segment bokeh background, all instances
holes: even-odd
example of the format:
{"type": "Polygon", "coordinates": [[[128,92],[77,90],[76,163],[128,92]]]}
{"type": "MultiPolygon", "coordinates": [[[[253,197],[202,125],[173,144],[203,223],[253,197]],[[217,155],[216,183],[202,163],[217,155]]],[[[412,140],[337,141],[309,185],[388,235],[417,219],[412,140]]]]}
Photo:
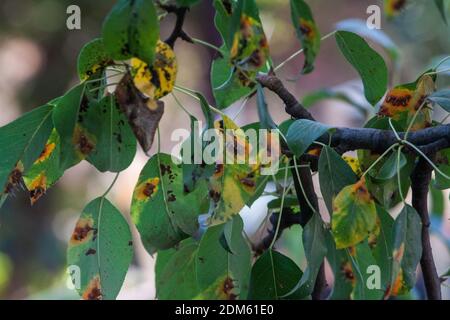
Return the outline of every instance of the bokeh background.
{"type": "MultiPolygon", "coordinates": [[[[78,52],[86,42],[100,35],[103,19],[115,2],[114,0],[0,0],[0,126],[7,124],[25,112],[61,95],[77,82],[76,65],[78,52]],[[66,8],[73,3],[81,7],[82,14],[82,30],[67,30],[66,25],[66,8]]],[[[86,203],[103,193],[113,179],[112,174],[101,174],[85,162],[66,172],[63,178],[35,206],[30,206],[27,194],[18,190],[0,211],[0,299],[78,299],[77,295],[66,287],[65,256],[66,247],[77,218],[86,203]]],[[[444,24],[432,1],[416,0],[417,5],[412,6],[393,21],[382,20],[382,30],[394,40],[401,53],[399,72],[395,74],[396,83],[412,81],[431,64],[443,56],[450,54],[450,28],[444,24]]],[[[356,74],[338,51],[334,39],[324,40],[314,72],[295,81],[286,81],[286,86],[300,98],[312,91],[323,88],[345,91],[362,106],[367,105],[361,95],[361,84],[356,74]]],[[[257,0],[266,33],[269,39],[273,61],[276,65],[301,47],[290,22],[288,0],[257,0]]],[[[216,53],[208,48],[179,41],[175,46],[180,68],[177,82],[181,85],[203,92],[214,105],[209,82],[210,64],[216,53]]],[[[134,229],[135,257],[120,294],[119,299],[151,299],[155,297],[153,259],[144,250],[134,229]]],[[[367,19],[366,9],[369,5],[382,3],[378,0],[316,0],[309,1],[322,34],[333,31],[337,22],[350,18],[367,19]]],[[[342,126],[363,126],[367,116],[347,104],[330,100],[318,103],[311,109],[315,117],[325,123],[342,126]]],[[[205,0],[192,9],[187,18],[186,31],[194,37],[220,46],[220,39],[213,25],[214,12],[211,0],[205,0]]],[[[141,169],[148,158],[139,151],[134,162],[120,177],[109,197],[128,219],[132,191],[141,169]]],[[[442,213],[433,217],[435,230],[439,231],[432,237],[434,252],[439,273],[446,271],[450,265],[450,258],[448,245],[450,232],[449,219],[450,204],[446,193],[442,213]]],[[[170,152],[175,142],[170,142],[170,133],[177,128],[189,128],[189,120],[169,95],[166,100],[166,112],[161,123],[163,151],[170,152]]],[[[263,199],[250,208],[245,208],[246,231],[256,240],[263,235],[258,222],[266,213],[265,204],[269,199],[263,199]]],[[[300,264],[304,265],[299,228],[293,228],[286,233],[277,245],[300,264]]],[[[303,64],[303,59],[300,55],[277,74],[287,80],[296,78],[303,64]]],[[[255,101],[251,99],[237,120],[240,125],[257,121],[255,101]]],[[[287,118],[279,100],[268,92],[268,103],[274,119],[278,122],[287,118]]],[[[188,97],[177,94],[184,106],[201,119],[201,112],[197,102],[188,97]]],[[[161,36],[162,40],[171,32],[174,19],[169,15],[162,23],[161,36]]],[[[423,298],[423,286],[420,281],[412,297],[423,298]]],[[[240,102],[226,111],[232,116],[239,110],[240,102]]],[[[450,298],[448,283],[443,285],[444,297],[450,298]]],[[[439,120],[445,117],[444,113],[436,112],[435,117],[439,120]]],[[[449,82],[443,78],[438,86],[448,86],[449,82]]],[[[389,59],[379,46],[374,45],[376,49],[389,59]]],[[[9,151],[0,149],[0,156],[9,151]]]]}

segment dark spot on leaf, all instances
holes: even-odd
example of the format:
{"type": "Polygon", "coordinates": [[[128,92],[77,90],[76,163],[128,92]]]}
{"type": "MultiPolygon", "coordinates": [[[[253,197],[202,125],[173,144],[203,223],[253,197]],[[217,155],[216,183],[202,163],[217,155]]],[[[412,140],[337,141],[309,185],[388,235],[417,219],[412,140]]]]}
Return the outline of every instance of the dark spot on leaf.
{"type": "Polygon", "coordinates": [[[96,250],[92,248],[88,249],[88,251],[84,254],[87,256],[96,254],[96,250]]]}

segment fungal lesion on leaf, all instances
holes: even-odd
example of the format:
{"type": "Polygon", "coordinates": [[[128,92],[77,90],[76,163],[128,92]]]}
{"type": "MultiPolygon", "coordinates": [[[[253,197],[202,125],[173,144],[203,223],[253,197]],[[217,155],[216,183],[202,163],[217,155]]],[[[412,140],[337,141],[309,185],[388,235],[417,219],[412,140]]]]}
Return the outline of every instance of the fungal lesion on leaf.
{"type": "Polygon", "coordinates": [[[92,217],[83,217],[78,220],[70,240],[70,245],[79,245],[86,242],[91,239],[94,239],[97,232],[97,230],[93,227],[94,225],[94,221],[92,217]]]}
{"type": "Polygon", "coordinates": [[[32,205],[33,205],[46,193],[47,189],[47,177],[45,171],[43,171],[35,177],[29,184],[28,186],[30,199],[32,205]]]}
{"type": "Polygon", "coordinates": [[[35,164],[38,164],[43,162],[49,158],[55,149],[56,148],[56,144],[54,142],[50,142],[45,145],[44,149],[41,153],[38,158],[35,162],[35,164]]]}
{"type": "Polygon", "coordinates": [[[87,287],[83,293],[82,295],[82,299],[85,300],[101,300],[103,299],[103,295],[101,289],[100,275],[96,275],[93,279],[91,279],[87,287]]]}
{"type": "Polygon", "coordinates": [[[94,149],[96,144],[96,140],[92,134],[88,133],[86,129],[81,126],[82,125],[77,124],[74,131],[73,139],[73,143],[75,147],[76,151],[82,159],[89,155],[94,149]]]}
{"type": "Polygon", "coordinates": [[[311,21],[307,20],[303,18],[300,18],[299,21],[299,28],[302,34],[308,41],[312,41],[314,40],[316,36],[316,32],[314,23],[311,21]]]}
{"type": "Polygon", "coordinates": [[[159,188],[160,179],[157,177],[153,177],[155,178],[150,178],[146,180],[137,186],[135,190],[135,196],[134,194],[135,199],[139,200],[140,201],[147,201],[151,198],[155,196],[156,193],[158,192],[159,188]]]}
{"type": "Polygon", "coordinates": [[[11,193],[21,182],[22,180],[24,169],[23,165],[21,161],[19,161],[16,165],[12,172],[10,174],[3,193],[7,194],[11,193]]]}

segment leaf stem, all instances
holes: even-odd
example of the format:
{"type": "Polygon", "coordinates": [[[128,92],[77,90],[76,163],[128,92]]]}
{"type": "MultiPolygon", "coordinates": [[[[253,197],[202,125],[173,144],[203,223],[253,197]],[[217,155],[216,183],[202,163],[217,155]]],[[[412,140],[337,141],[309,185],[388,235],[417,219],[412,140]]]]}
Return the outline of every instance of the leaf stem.
{"type": "MultiPolygon", "coordinates": [[[[199,101],[200,101],[200,98],[195,95],[195,91],[191,89],[186,88],[182,86],[177,85],[173,88],[175,89],[182,93],[183,93],[199,101]]],[[[218,109],[208,104],[208,107],[213,111],[223,116],[227,116],[225,113],[218,109]]]]}
{"type": "Polygon", "coordinates": [[[117,181],[120,174],[120,172],[118,172],[115,176],[112,182],[108,188],[102,196],[102,198],[105,198],[109,193],[112,189],[117,181]]]}
{"type": "Polygon", "coordinates": [[[223,55],[223,51],[221,49],[214,45],[208,42],[204,41],[200,39],[194,38],[191,37],[191,39],[194,43],[202,45],[209,48],[213,49],[223,55]]]}
{"type": "Polygon", "coordinates": [[[391,145],[380,157],[376,159],[368,169],[363,173],[361,177],[365,177],[367,174],[369,172],[393,149],[399,145],[398,143],[391,145]]]}
{"type": "MultiPolygon", "coordinates": [[[[274,69],[274,71],[276,71],[280,69],[286,65],[289,62],[304,51],[304,48],[301,48],[301,49],[297,51],[283,61],[277,66],[274,69]]],[[[337,31],[338,30],[336,30],[327,34],[321,38],[321,41],[323,41],[334,35],[337,31]]]]}

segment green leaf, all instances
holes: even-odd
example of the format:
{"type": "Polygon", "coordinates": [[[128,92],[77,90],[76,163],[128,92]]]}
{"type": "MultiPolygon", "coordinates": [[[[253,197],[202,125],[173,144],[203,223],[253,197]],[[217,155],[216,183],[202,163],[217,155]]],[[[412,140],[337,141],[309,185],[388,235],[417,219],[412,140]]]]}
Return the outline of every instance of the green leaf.
{"type": "Polygon", "coordinates": [[[333,213],[331,226],[337,249],[347,248],[355,245],[367,238],[368,234],[375,228],[376,222],[376,209],[374,201],[367,188],[363,179],[355,184],[345,187],[337,196],[333,202],[333,213]]]}
{"type": "Polygon", "coordinates": [[[350,300],[354,285],[355,277],[352,266],[348,249],[336,249],[335,242],[331,234],[326,234],[327,252],[327,259],[333,272],[334,278],[334,284],[329,299],[332,300],[350,300]]]}
{"type": "Polygon", "coordinates": [[[434,187],[435,181],[434,181],[429,185],[429,190],[431,198],[431,210],[430,214],[441,218],[443,217],[445,210],[445,203],[444,192],[434,187]]]}
{"type": "Polygon", "coordinates": [[[243,235],[243,220],[237,215],[233,220],[228,222],[228,227],[224,224],[208,228],[207,232],[202,237],[198,251],[196,263],[197,268],[196,272],[198,284],[203,293],[196,298],[205,299],[224,299],[228,300],[239,299],[247,299],[251,266],[251,250],[243,235]],[[230,253],[220,245],[220,239],[226,228],[232,228],[225,233],[229,233],[227,242],[233,254],[230,253]]]}
{"type": "MultiPolygon", "coordinates": [[[[437,165],[440,171],[447,175],[448,176],[450,176],[450,148],[448,148],[438,152],[436,158],[437,156],[437,165]]],[[[440,174],[439,172],[435,171],[435,176],[434,187],[437,189],[441,190],[445,190],[450,188],[450,179],[447,178],[440,174]]]]}
{"type": "Polygon", "coordinates": [[[58,134],[54,128],[49,138],[39,156],[30,168],[26,170],[23,176],[24,182],[29,192],[30,200],[33,205],[39,198],[44,195],[47,190],[56,183],[57,180],[62,176],[64,172],[60,167],[60,139],[58,134]]]}
{"type": "Polygon", "coordinates": [[[442,19],[444,20],[445,24],[449,24],[448,23],[446,15],[446,2],[445,4],[444,0],[434,0],[434,2],[438,9],[440,14],[441,14],[442,19]]]}
{"type": "Polygon", "coordinates": [[[333,212],[332,202],[336,195],[346,186],[353,184],[357,181],[357,176],[342,158],[331,148],[327,146],[322,148],[318,165],[320,186],[321,192],[328,209],[330,213],[333,212]]]}
{"type": "Polygon", "coordinates": [[[257,84],[257,100],[258,114],[260,122],[260,128],[263,129],[274,129],[277,127],[270,114],[265,97],[263,87],[259,84],[257,84]]]}
{"type": "Polygon", "coordinates": [[[375,178],[378,180],[387,180],[391,179],[396,176],[399,171],[407,164],[407,160],[404,154],[402,153],[398,154],[398,151],[396,151],[391,153],[391,154],[383,164],[377,174],[375,178]]]}
{"type": "Polygon", "coordinates": [[[193,239],[186,239],[180,243],[179,247],[175,249],[171,249],[162,251],[158,251],[156,263],[156,294],[158,299],[163,300],[186,300],[195,298],[200,292],[195,274],[195,260],[198,249],[198,245],[193,239]]]}
{"type": "Polygon", "coordinates": [[[351,256],[352,268],[354,275],[356,278],[354,288],[351,295],[354,300],[380,300],[384,295],[384,288],[377,289],[368,287],[368,282],[369,278],[373,277],[372,273],[366,272],[370,266],[377,266],[377,262],[373,256],[367,241],[364,241],[355,246],[354,251],[354,256],[351,256]]]}
{"type": "Polygon", "coordinates": [[[414,287],[416,280],[416,270],[422,254],[421,232],[422,228],[422,224],[419,215],[415,209],[409,205],[405,205],[401,212],[397,217],[394,223],[393,270],[392,285],[394,283],[401,271],[402,277],[402,284],[408,290],[414,287]]]}
{"type": "Polygon", "coordinates": [[[429,100],[437,104],[442,107],[445,111],[450,112],[450,89],[445,89],[432,93],[429,97],[428,95],[428,100],[429,100]]]}
{"type": "Polygon", "coordinates": [[[230,26],[233,13],[236,8],[236,0],[214,0],[214,7],[216,11],[215,18],[214,20],[216,28],[221,35],[225,43],[224,47],[229,49],[232,45],[232,41],[230,41],[230,36],[229,34],[231,29],[230,26]]]}
{"type": "MultiPolygon", "coordinates": [[[[237,76],[232,65],[229,61],[230,58],[227,52],[224,56],[213,61],[211,69],[211,82],[213,89],[213,93],[218,109],[225,109],[241,98],[249,94],[252,90],[251,88],[244,85],[237,76]]],[[[222,50],[226,49],[223,45],[222,50]]]]}
{"type": "Polygon", "coordinates": [[[302,72],[304,74],[310,73],[314,67],[314,62],[319,51],[321,42],[321,38],[320,33],[314,19],[310,8],[306,2],[302,0],[290,0],[291,14],[292,22],[296,30],[297,36],[301,42],[304,50],[305,60],[304,66],[302,72]]]}
{"type": "Polygon", "coordinates": [[[101,172],[109,171],[114,172],[120,172],[127,168],[133,161],[136,151],[136,140],[126,117],[121,111],[114,96],[107,96],[95,103],[89,109],[85,121],[85,126],[90,133],[94,136],[96,141],[95,148],[88,156],[87,160],[95,166],[101,172]]]}
{"type": "Polygon", "coordinates": [[[162,250],[170,248],[190,235],[194,235],[197,231],[198,227],[198,215],[205,213],[203,203],[206,199],[205,194],[207,193],[205,184],[188,194],[184,194],[181,167],[173,162],[170,155],[166,154],[158,153],[151,158],[141,172],[138,182],[134,190],[131,211],[132,218],[141,236],[144,246],[148,252],[152,254],[157,250],[162,250]]]}
{"type": "Polygon", "coordinates": [[[341,21],[336,24],[336,29],[339,30],[351,32],[358,34],[358,35],[367,39],[382,46],[389,55],[392,60],[397,61],[400,56],[400,50],[398,47],[388,35],[381,30],[375,29],[369,29],[365,20],[357,19],[348,19],[341,21]]]}
{"type": "Polygon", "coordinates": [[[394,220],[389,213],[389,212],[382,207],[378,205],[376,207],[378,217],[376,231],[369,236],[369,243],[374,257],[377,263],[376,264],[380,267],[382,288],[385,289],[389,286],[392,276],[392,263],[393,241],[393,230],[394,220]]]}
{"type": "Polygon", "coordinates": [[[268,250],[260,257],[258,259],[253,266],[251,271],[250,286],[248,299],[253,300],[271,300],[278,299],[290,292],[299,281],[302,276],[302,272],[295,262],[286,256],[274,250],[268,250]]]}
{"type": "Polygon", "coordinates": [[[125,60],[135,56],[149,65],[152,65],[155,54],[156,45],[159,38],[159,22],[155,6],[153,0],[119,0],[104,21],[102,32],[105,47],[109,55],[116,60],[125,60]]]}
{"type": "Polygon", "coordinates": [[[354,33],[346,31],[338,31],[335,35],[337,43],[342,53],[347,60],[356,70],[359,74],[363,82],[365,97],[374,106],[384,95],[387,89],[388,73],[386,65],[382,57],[368,45],[364,39],[354,33]]]}
{"type": "Polygon", "coordinates": [[[295,121],[289,128],[286,136],[287,142],[291,151],[298,157],[304,154],[313,142],[326,133],[326,132],[332,128],[319,122],[304,119],[300,119],[295,121]]]}
{"type": "Polygon", "coordinates": [[[89,108],[89,103],[85,97],[86,84],[82,83],[69,90],[64,96],[59,99],[53,113],[53,123],[60,137],[61,145],[61,153],[60,166],[63,171],[75,165],[86,157],[95,147],[95,141],[91,134],[84,128],[82,124],[84,116],[89,108]]]}
{"type": "Polygon", "coordinates": [[[30,168],[43,150],[52,130],[52,115],[53,107],[50,103],[29,112],[7,125],[0,128],[0,150],[2,150],[2,155],[0,158],[0,193],[8,193],[18,185],[24,171],[30,168]]]}
{"type": "Polygon", "coordinates": [[[77,68],[78,74],[81,81],[87,80],[93,77],[96,78],[100,76],[108,65],[112,65],[113,61],[109,56],[106,51],[104,46],[103,39],[97,38],[88,43],[82,48],[78,57],[77,68]]]}
{"type": "Polygon", "coordinates": [[[70,240],[67,253],[67,262],[69,266],[80,268],[78,272],[72,272],[72,282],[80,281],[80,289],[76,289],[84,300],[94,300],[101,299],[110,300],[116,298],[120,290],[133,256],[133,250],[131,233],[128,224],[120,212],[105,198],[97,198],[86,206],[77,223],[70,240]]]}
{"type": "Polygon", "coordinates": [[[303,298],[308,296],[312,293],[314,286],[320,267],[322,264],[327,253],[326,232],[323,221],[319,214],[315,213],[313,215],[305,226],[303,232],[303,242],[307,263],[307,267],[298,283],[286,296],[288,297],[296,297],[303,298]]]}

